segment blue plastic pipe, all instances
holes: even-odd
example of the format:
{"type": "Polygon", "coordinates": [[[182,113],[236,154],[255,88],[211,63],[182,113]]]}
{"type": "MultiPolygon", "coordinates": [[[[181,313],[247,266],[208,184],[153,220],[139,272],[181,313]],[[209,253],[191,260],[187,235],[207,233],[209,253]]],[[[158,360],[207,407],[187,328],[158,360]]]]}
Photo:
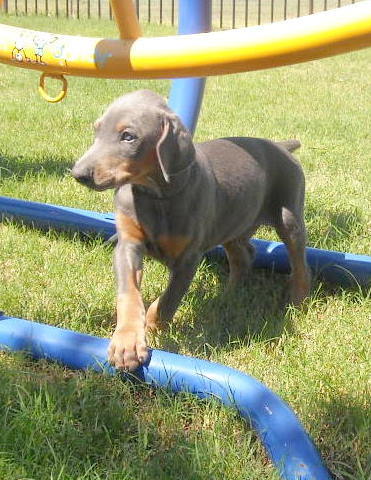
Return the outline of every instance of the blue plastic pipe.
{"type": "MultiPolygon", "coordinates": [[[[195,130],[200,109],[204,91],[206,78],[185,78],[173,80],[169,100],[169,105],[180,117],[185,125],[193,135],[195,130]]],[[[182,35],[207,32],[211,31],[211,0],[180,0],[179,7],[178,34],[182,35]]]]}
{"type": "Polygon", "coordinates": [[[107,239],[116,233],[115,221],[114,214],[110,213],[106,214],[75,208],[22,200],[9,197],[0,196],[0,220],[8,219],[15,220],[19,220],[26,224],[32,225],[44,229],[52,228],[58,230],[62,230],[72,231],[90,234],[97,234],[107,239]]]}
{"type": "MultiPolygon", "coordinates": [[[[105,214],[73,208],[27,201],[0,196],[0,219],[5,218],[16,219],[43,228],[53,228],[61,230],[70,230],[85,233],[99,234],[107,239],[116,233],[114,214],[110,213],[105,214]]],[[[357,283],[366,287],[371,281],[371,257],[366,255],[358,255],[307,247],[306,251],[308,263],[314,272],[322,277],[327,281],[344,286],[353,286],[357,283]]],[[[290,269],[287,252],[285,245],[279,242],[253,239],[252,242],[256,250],[256,255],[254,263],[254,268],[265,268],[282,273],[288,273],[290,269]]],[[[210,257],[225,255],[223,247],[218,247],[207,253],[210,257]]]]}
{"type": "MultiPolygon", "coordinates": [[[[331,480],[331,474],[324,465],[316,448],[292,410],[282,400],[259,381],[248,375],[220,364],[159,350],[151,350],[149,361],[136,372],[136,376],[147,383],[157,386],[170,389],[174,392],[187,391],[201,398],[214,397],[226,405],[235,407],[244,418],[249,421],[257,432],[267,451],[269,456],[283,478],[289,480],[331,480]]],[[[36,358],[45,358],[59,362],[73,369],[90,369],[115,375],[116,370],[107,363],[107,349],[109,340],[47,325],[6,316],[0,314],[0,348],[4,350],[26,351],[36,358]]]]}

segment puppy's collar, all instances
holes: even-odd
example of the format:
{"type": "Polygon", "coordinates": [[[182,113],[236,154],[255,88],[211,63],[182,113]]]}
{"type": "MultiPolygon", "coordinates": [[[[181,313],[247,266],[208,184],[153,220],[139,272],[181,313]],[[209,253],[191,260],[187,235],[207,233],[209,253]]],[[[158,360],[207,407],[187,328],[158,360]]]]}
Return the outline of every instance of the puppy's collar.
{"type": "Polygon", "coordinates": [[[148,188],[144,187],[146,194],[152,196],[149,192],[154,192],[153,198],[159,199],[160,200],[164,199],[165,200],[170,198],[178,194],[184,190],[187,186],[187,182],[185,181],[178,185],[178,189],[176,184],[172,184],[171,180],[173,179],[176,183],[178,177],[182,174],[187,173],[196,163],[195,159],[191,161],[187,166],[180,170],[176,172],[168,174],[169,180],[171,181],[161,188],[155,180],[151,177],[147,177],[152,187],[148,188]],[[169,190],[168,192],[165,190],[169,190]]]}
{"type": "Polygon", "coordinates": [[[187,171],[195,164],[195,160],[192,160],[187,166],[180,170],[174,173],[167,173],[168,177],[174,177],[183,173],[187,171]]]}

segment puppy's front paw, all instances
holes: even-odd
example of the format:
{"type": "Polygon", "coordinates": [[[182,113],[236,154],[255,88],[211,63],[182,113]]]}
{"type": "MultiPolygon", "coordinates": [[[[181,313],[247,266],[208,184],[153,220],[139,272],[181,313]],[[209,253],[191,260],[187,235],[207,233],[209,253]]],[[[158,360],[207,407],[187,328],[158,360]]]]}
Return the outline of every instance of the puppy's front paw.
{"type": "Polygon", "coordinates": [[[122,328],[120,329],[116,329],[111,339],[108,351],[109,362],[118,369],[123,369],[127,371],[134,371],[148,359],[148,352],[144,329],[145,328],[122,328]]]}

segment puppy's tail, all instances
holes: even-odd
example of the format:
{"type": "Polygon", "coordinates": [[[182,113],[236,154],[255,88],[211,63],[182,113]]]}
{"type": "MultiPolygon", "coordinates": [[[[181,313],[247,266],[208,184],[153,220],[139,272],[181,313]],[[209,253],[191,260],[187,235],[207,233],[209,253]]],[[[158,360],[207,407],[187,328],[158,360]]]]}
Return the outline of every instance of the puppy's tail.
{"type": "Polygon", "coordinates": [[[293,139],[289,139],[291,140],[288,140],[280,142],[276,142],[276,144],[284,148],[290,152],[292,152],[299,148],[300,148],[301,144],[299,140],[293,139]]]}

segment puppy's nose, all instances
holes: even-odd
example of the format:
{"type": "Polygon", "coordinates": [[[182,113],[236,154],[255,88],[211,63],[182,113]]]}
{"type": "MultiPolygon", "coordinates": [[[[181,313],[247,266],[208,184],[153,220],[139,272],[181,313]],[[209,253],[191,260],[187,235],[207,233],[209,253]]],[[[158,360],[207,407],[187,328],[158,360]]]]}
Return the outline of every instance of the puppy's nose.
{"type": "Polygon", "coordinates": [[[86,185],[92,183],[92,171],[89,169],[82,169],[74,167],[71,172],[72,176],[79,182],[86,185]]]}

